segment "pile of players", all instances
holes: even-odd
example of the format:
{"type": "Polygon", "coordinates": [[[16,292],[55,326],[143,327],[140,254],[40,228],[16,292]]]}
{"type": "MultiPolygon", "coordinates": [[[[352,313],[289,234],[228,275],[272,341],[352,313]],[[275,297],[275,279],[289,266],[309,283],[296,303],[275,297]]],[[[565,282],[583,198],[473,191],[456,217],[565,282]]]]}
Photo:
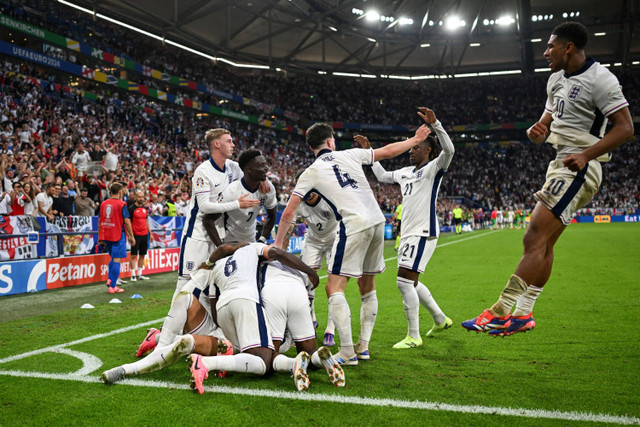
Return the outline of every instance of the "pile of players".
{"type": "MultiPolygon", "coordinates": [[[[392,347],[399,350],[422,346],[418,312],[422,304],[435,320],[426,337],[433,337],[453,325],[419,279],[434,251],[440,232],[435,210],[439,186],[454,156],[454,146],[432,110],[420,107],[418,114],[425,122],[410,139],[372,149],[366,137],[354,137],[360,148],[337,151],[333,127],[321,122],[308,128],[305,139],[317,158],[301,173],[281,218],[274,245],[264,245],[275,222],[275,196],[272,185],[266,180],[267,162],[257,149],[242,152],[238,164],[230,160],[235,145],[227,130],[214,129],[206,133],[213,157],[198,167],[193,178],[193,194],[181,248],[178,286],[162,331],[150,330],[137,355],[153,350],[145,359],[103,372],[102,379],[110,384],[126,376],[155,371],[189,354],[193,388],[201,394],[210,370],[265,374],[273,370],[291,372],[298,391],[309,388],[308,364],[324,368],[333,384],[345,386],[343,366],[354,366],[370,358],[369,345],[378,309],[374,278],[386,268],[383,256],[385,221],[362,168],[370,164],[378,181],[401,185],[403,207],[397,278],[408,325],[407,336],[392,347]],[[329,320],[322,347],[317,349],[313,321],[313,292],[319,281],[316,271],[326,256],[328,272],[327,288],[329,320]],[[354,345],[351,328],[351,311],[344,294],[348,280],[356,277],[361,297],[359,340],[354,345]],[[309,223],[301,260],[283,251],[299,214],[309,223]],[[388,173],[378,162],[408,151],[411,166],[388,173]],[[288,330],[297,349],[295,359],[278,352],[288,330]],[[255,216],[263,206],[268,218],[256,243],[255,216]],[[340,350],[333,356],[327,347],[334,345],[334,326],[340,339],[340,350]],[[221,355],[232,347],[234,355],[221,355]]],[[[589,35],[583,25],[567,21],[554,29],[544,52],[553,73],[549,80],[547,105],[541,119],[526,132],[531,141],[555,144],[559,156],[550,162],[544,187],[534,195],[538,201],[523,239],[524,254],[514,274],[510,278],[496,303],[476,317],[461,323],[465,329],[503,337],[535,328],[532,309],[551,273],[554,245],[578,208],[584,206],[598,190],[602,177],[600,162],[606,161],[610,152],[634,134],[627,103],[613,74],[583,53],[589,35]],[[606,118],[614,125],[605,136],[606,118]]]]}

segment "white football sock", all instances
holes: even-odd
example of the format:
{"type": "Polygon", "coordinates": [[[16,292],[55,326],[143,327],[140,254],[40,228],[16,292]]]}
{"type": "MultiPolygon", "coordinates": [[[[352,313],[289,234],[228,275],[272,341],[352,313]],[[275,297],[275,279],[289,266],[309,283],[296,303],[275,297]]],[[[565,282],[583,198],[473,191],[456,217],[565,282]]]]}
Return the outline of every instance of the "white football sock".
{"type": "Polygon", "coordinates": [[[408,335],[413,338],[420,339],[419,324],[419,301],[418,294],[414,285],[414,282],[408,279],[400,277],[397,277],[397,285],[402,295],[404,311],[408,324],[408,335]]]}
{"type": "Polygon", "coordinates": [[[193,294],[189,292],[185,291],[183,292],[179,292],[172,301],[170,310],[165,319],[162,328],[162,333],[157,346],[166,346],[173,342],[176,336],[182,334],[183,329],[187,319],[187,311],[191,306],[193,299],[193,294]]]}
{"type": "Polygon", "coordinates": [[[515,274],[512,274],[507,284],[501,293],[498,300],[490,309],[492,313],[499,317],[507,316],[520,297],[527,292],[527,288],[528,286],[524,280],[515,274]]]}
{"type": "Polygon", "coordinates": [[[340,337],[340,350],[343,356],[347,357],[351,357],[354,355],[351,326],[351,315],[350,308],[346,300],[344,293],[335,293],[330,296],[328,301],[329,305],[329,312],[340,337]]]}
{"type": "Polygon", "coordinates": [[[190,277],[178,276],[178,279],[176,285],[176,289],[174,293],[173,298],[175,298],[181,289],[190,281],[190,277]]]}
{"type": "Polygon", "coordinates": [[[326,329],[325,328],[325,333],[335,334],[335,324],[332,318],[331,313],[331,305],[328,305],[328,319],[326,329]]]}
{"type": "Polygon", "coordinates": [[[293,368],[295,363],[295,359],[285,356],[281,354],[277,354],[273,360],[272,365],[274,371],[285,372],[293,372],[293,368]]]}
{"type": "Polygon", "coordinates": [[[360,313],[361,328],[360,335],[358,342],[358,349],[361,351],[367,350],[368,346],[374,327],[378,309],[378,303],[376,289],[361,296],[361,301],[362,301],[360,313]]]}
{"type": "Polygon", "coordinates": [[[532,312],[533,307],[543,288],[538,287],[531,285],[529,285],[526,292],[519,297],[517,302],[516,307],[512,315],[515,316],[525,316],[532,312]]]}
{"type": "Polygon", "coordinates": [[[203,357],[202,361],[204,365],[208,370],[227,371],[249,373],[260,375],[264,375],[266,371],[266,366],[262,358],[248,353],[239,353],[239,354],[227,356],[215,356],[203,357]]]}
{"type": "Polygon", "coordinates": [[[312,290],[308,292],[308,297],[310,301],[310,310],[312,321],[316,322],[317,321],[315,313],[315,289],[312,290]]]}
{"type": "Polygon", "coordinates": [[[445,321],[446,317],[432,296],[429,290],[425,285],[420,282],[419,281],[415,289],[421,304],[427,309],[433,318],[436,324],[441,324],[445,321]]]}
{"type": "Polygon", "coordinates": [[[323,365],[318,353],[318,350],[316,350],[311,356],[311,363],[315,366],[321,368],[319,367],[323,367],[323,365]]]}
{"type": "Polygon", "coordinates": [[[173,343],[162,347],[158,346],[146,357],[134,363],[122,365],[127,375],[132,375],[140,373],[145,373],[154,372],[171,365],[181,358],[193,352],[195,345],[194,337],[190,335],[184,335],[177,338],[173,343]]]}

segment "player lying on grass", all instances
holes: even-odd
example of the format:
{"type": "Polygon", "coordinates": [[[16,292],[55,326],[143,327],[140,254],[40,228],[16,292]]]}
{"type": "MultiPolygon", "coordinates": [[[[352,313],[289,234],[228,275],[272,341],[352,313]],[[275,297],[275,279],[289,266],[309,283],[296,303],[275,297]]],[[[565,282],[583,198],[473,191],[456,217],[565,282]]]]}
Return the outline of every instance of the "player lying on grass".
{"type": "MultiPolygon", "coordinates": [[[[136,356],[140,357],[149,350],[153,350],[147,357],[136,362],[119,366],[103,372],[101,379],[108,384],[116,382],[127,376],[156,371],[172,364],[181,357],[193,352],[205,355],[230,354],[232,350],[231,342],[225,341],[221,329],[215,324],[211,310],[211,305],[209,301],[210,287],[208,280],[209,270],[199,269],[193,274],[188,282],[175,296],[172,301],[171,307],[162,327],[162,332],[154,328],[149,330],[145,339],[138,349],[136,356]],[[183,335],[183,331],[188,331],[183,335]]],[[[218,254],[232,253],[235,247],[227,244],[218,254]]]]}
{"type": "MultiPolygon", "coordinates": [[[[240,353],[225,357],[206,357],[196,354],[190,355],[191,385],[195,392],[203,393],[203,381],[208,378],[209,370],[221,370],[265,375],[273,370],[293,373],[296,388],[301,391],[308,389],[309,378],[306,370],[309,362],[325,367],[335,385],[344,384],[344,376],[326,347],[312,357],[305,351],[301,351],[294,359],[275,352],[267,314],[262,306],[256,274],[260,262],[266,260],[279,261],[286,266],[300,271],[306,274],[313,287],[317,286],[319,280],[316,272],[296,257],[275,247],[257,243],[253,243],[246,246],[235,248],[233,255],[222,258],[216,253],[228,245],[222,245],[211,256],[207,264],[214,264],[210,272],[210,282],[215,287],[217,299],[216,307],[217,321],[224,333],[240,353]]],[[[298,340],[297,346],[313,350],[308,341],[314,334],[309,312],[304,284],[299,278],[296,284],[302,291],[306,316],[302,321],[309,323],[310,333],[300,325],[296,325],[292,333],[298,340]]]]}

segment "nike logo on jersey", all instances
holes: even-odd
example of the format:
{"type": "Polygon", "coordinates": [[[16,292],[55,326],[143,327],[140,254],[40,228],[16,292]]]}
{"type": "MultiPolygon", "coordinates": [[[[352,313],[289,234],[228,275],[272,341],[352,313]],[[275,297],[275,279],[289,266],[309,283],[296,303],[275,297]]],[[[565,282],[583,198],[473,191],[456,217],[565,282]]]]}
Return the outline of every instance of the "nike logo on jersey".
{"type": "Polygon", "coordinates": [[[215,184],[214,187],[217,187],[221,184],[215,184]]]}

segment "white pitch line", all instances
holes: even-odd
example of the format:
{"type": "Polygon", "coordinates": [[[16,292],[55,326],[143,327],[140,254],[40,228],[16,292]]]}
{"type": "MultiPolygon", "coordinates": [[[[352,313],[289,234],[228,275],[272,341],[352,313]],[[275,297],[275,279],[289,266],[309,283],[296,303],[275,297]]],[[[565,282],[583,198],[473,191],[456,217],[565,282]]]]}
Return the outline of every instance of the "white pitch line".
{"type": "MultiPolygon", "coordinates": [[[[437,402],[371,398],[336,394],[326,394],[304,393],[222,386],[204,386],[205,391],[212,393],[242,395],[246,396],[333,403],[340,404],[351,404],[365,406],[385,407],[450,412],[469,414],[513,416],[517,417],[584,422],[613,423],[629,425],[640,425],[640,418],[634,417],[578,412],[570,412],[501,407],[496,407],[473,405],[455,405],[437,402]]],[[[79,381],[87,383],[101,383],[97,376],[82,376],[70,374],[50,374],[34,372],[8,371],[0,371],[0,375],[4,375],[16,377],[79,381]]],[[[176,383],[136,379],[125,379],[117,384],[123,385],[169,389],[190,390],[190,386],[186,383],[176,383]]]]}
{"type": "MultiPolygon", "coordinates": [[[[221,386],[206,386],[205,391],[212,393],[243,395],[247,396],[337,403],[342,404],[346,403],[365,406],[384,406],[401,408],[487,415],[496,415],[584,422],[613,423],[631,425],[640,425],[640,418],[605,414],[597,414],[581,412],[570,412],[470,405],[455,405],[437,402],[371,398],[333,394],[300,393],[271,390],[221,386]]],[[[0,364],[51,351],[63,353],[80,358],[79,352],[67,351],[60,351],[66,347],[102,338],[152,325],[161,322],[164,318],[150,321],[54,346],[32,351],[0,360],[0,364]]],[[[87,376],[81,374],[88,373],[86,369],[81,369],[82,373],[58,374],[9,370],[0,370],[0,375],[28,378],[35,378],[79,381],[87,383],[101,383],[97,376],[87,376]]],[[[190,386],[185,384],[136,379],[125,379],[119,384],[134,386],[190,390],[190,386]]],[[[492,232],[472,236],[440,245],[445,246],[492,234],[492,232]]],[[[390,261],[397,257],[392,257],[384,261],[390,261]]]]}
{"type": "Polygon", "coordinates": [[[41,354],[47,352],[55,352],[62,348],[83,343],[90,341],[133,330],[146,326],[149,326],[163,321],[164,317],[162,318],[114,330],[110,332],[95,335],[84,338],[66,343],[40,349],[8,357],[0,360],[0,364],[17,360],[31,356],[41,354]]]}

